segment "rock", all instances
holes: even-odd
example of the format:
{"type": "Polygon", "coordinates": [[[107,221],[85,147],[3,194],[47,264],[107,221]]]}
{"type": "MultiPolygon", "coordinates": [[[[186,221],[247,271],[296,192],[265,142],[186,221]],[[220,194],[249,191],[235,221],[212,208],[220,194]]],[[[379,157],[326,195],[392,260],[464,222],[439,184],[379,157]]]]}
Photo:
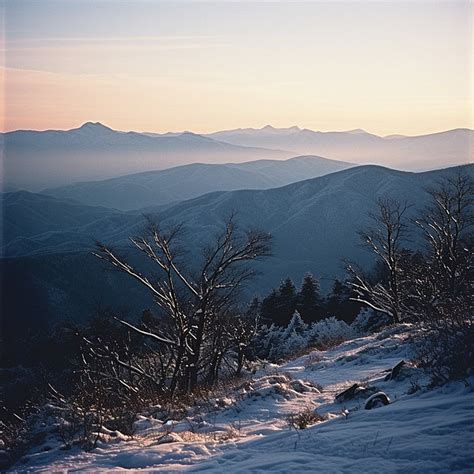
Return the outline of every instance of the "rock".
{"type": "Polygon", "coordinates": [[[337,395],[336,394],[335,400],[338,402],[350,400],[354,398],[356,394],[356,391],[359,387],[360,386],[356,383],[350,387],[337,395]]]}
{"type": "Polygon", "coordinates": [[[304,393],[309,392],[320,393],[320,392],[316,387],[309,383],[303,382],[299,380],[295,380],[290,382],[290,385],[292,389],[299,393],[304,393]]]}
{"type": "Polygon", "coordinates": [[[287,383],[289,379],[285,375],[281,375],[277,374],[278,375],[272,375],[265,378],[268,380],[269,384],[286,383],[287,383]]]}
{"type": "Polygon", "coordinates": [[[365,407],[368,410],[381,407],[390,404],[390,400],[388,396],[383,392],[377,392],[371,396],[366,400],[365,407]]]}
{"type": "Polygon", "coordinates": [[[363,398],[364,399],[378,391],[378,389],[374,387],[365,387],[355,384],[352,386],[343,392],[342,392],[335,397],[335,401],[339,403],[342,402],[357,399],[363,398]]]}
{"type": "Polygon", "coordinates": [[[406,361],[402,360],[392,368],[389,374],[385,377],[385,381],[393,380],[397,378],[398,374],[399,375],[402,368],[405,364],[405,362],[406,361]]]}
{"type": "Polygon", "coordinates": [[[174,433],[167,433],[158,440],[157,444],[164,444],[176,442],[182,442],[183,440],[178,434],[174,433]]]}

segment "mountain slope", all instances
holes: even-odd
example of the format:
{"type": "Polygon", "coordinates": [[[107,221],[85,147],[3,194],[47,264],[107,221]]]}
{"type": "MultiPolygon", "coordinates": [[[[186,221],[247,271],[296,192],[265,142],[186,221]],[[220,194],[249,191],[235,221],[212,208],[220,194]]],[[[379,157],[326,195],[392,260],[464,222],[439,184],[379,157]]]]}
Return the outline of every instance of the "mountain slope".
{"type": "Polygon", "coordinates": [[[52,254],[64,252],[74,252],[92,248],[96,240],[106,240],[110,242],[122,238],[124,232],[128,234],[138,222],[143,223],[142,216],[124,213],[119,211],[103,207],[86,206],[70,200],[24,191],[0,194],[0,203],[2,211],[3,230],[2,241],[2,255],[9,257],[23,255],[46,254],[52,254]]]}
{"type": "Polygon", "coordinates": [[[427,135],[413,137],[397,136],[380,137],[361,130],[354,130],[346,132],[321,132],[298,128],[278,129],[268,126],[261,129],[241,129],[217,132],[203,136],[189,132],[160,134],[115,131],[99,123],[89,122],[78,128],[66,131],[17,131],[0,134],[0,140],[3,150],[3,185],[34,190],[60,186],[78,181],[103,179],[151,170],[159,170],[190,163],[215,163],[246,162],[250,160],[282,159],[297,155],[327,156],[333,159],[355,163],[372,163],[408,170],[427,170],[473,162],[473,149],[474,131],[467,129],[458,129],[427,135]]]}
{"type": "Polygon", "coordinates": [[[18,131],[5,133],[0,137],[3,142],[4,155],[3,159],[4,171],[3,180],[9,184],[33,190],[88,179],[100,179],[153,169],[164,169],[170,167],[199,161],[208,163],[233,161],[240,162],[253,159],[270,158],[278,159],[291,157],[291,153],[281,151],[239,146],[225,143],[206,137],[187,132],[174,136],[149,136],[134,132],[118,132],[98,123],[87,123],[78,128],[66,131],[18,131]]]}
{"type": "MultiPolygon", "coordinates": [[[[427,201],[426,186],[434,186],[443,175],[459,172],[458,168],[422,173],[407,173],[374,166],[361,166],[318,178],[292,184],[281,188],[259,191],[246,190],[211,194],[175,205],[159,214],[160,223],[164,226],[183,221],[192,230],[194,243],[204,242],[219,229],[219,225],[231,212],[235,212],[243,227],[257,227],[269,232],[274,236],[274,256],[259,265],[261,273],[255,284],[256,289],[267,289],[278,284],[287,274],[298,282],[307,270],[328,279],[343,273],[343,259],[347,258],[368,266],[373,258],[359,244],[358,231],[369,224],[369,213],[374,212],[378,197],[389,197],[415,205],[410,211],[412,216],[421,210],[427,201]]],[[[463,167],[465,172],[473,172],[473,165],[463,167]]],[[[328,287],[329,279],[324,286],[328,287]]]]}
{"type": "Polygon", "coordinates": [[[354,166],[348,163],[334,161],[319,157],[307,156],[283,160],[262,160],[238,164],[192,164],[160,171],[154,171],[124,176],[102,181],[79,183],[58,188],[48,189],[43,192],[59,198],[69,198],[85,204],[96,206],[100,205],[123,210],[131,210],[154,206],[164,205],[193,198],[214,191],[245,189],[266,189],[320,176],[354,166]]]}
{"type": "MultiPolygon", "coordinates": [[[[164,228],[180,222],[184,224],[183,247],[192,250],[185,256],[191,265],[199,256],[199,248],[212,241],[223,228],[223,222],[233,211],[242,229],[258,228],[271,233],[274,237],[273,256],[257,265],[261,272],[248,289],[246,296],[256,293],[264,294],[288,275],[298,284],[308,270],[321,277],[323,289],[329,289],[333,278],[344,274],[343,258],[347,258],[369,268],[373,258],[360,246],[357,231],[367,226],[369,212],[375,211],[375,202],[378,197],[390,197],[415,204],[410,211],[412,216],[424,207],[427,197],[424,187],[435,185],[443,176],[459,172],[473,173],[474,165],[423,173],[407,173],[374,166],[361,166],[279,188],[266,190],[246,190],[211,193],[167,208],[146,211],[164,228]]],[[[12,229],[5,228],[2,252],[5,257],[0,262],[8,279],[3,279],[3,310],[9,320],[20,322],[36,313],[35,306],[41,304],[43,311],[52,320],[64,317],[65,307],[70,318],[80,319],[89,313],[87,309],[98,300],[103,304],[126,305],[136,315],[141,309],[154,305],[139,289],[138,285],[115,272],[90,255],[95,239],[112,245],[141,267],[150,263],[136,257],[128,240],[129,236],[140,234],[146,223],[140,212],[123,212],[85,206],[39,194],[31,194],[28,201],[23,200],[24,211],[18,208],[20,199],[14,199],[15,193],[4,198],[3,206],[4,220],[12,229]],[[29,289],[42,288],[31,301],[21,298],[25,284],[29,289]],[[45,217],[42,213],[46,204],[52,210],[45,217]]],[[[418,237],[411,235],[412,242],[418,237]]]]}
{"type": "Polygon", "coordinates": [[[364,164],[371,163],[400,169],[417,171],[457,165],[473,162],[474,158],[474,131],[467,129],[457,129],[431,134],[411,137],[401,136],[380,137],[360,130],[355,130],[347,132],[322,132],[294,127],[283,129],[278,129],[268,126],[261,129],[240,129],[216,132],[206,136],[237,145],[255,146],[271,148],[279,148],[302,154],[312,154],[330,157],[334,159],[364,164]]]}
{"type": "MultiPolygon", "coordinates": [[[[414,327],[406,325],[390,328],[378,333],[352,339],[327,350],[316,350],[281,365],[272,364],[233,386],[215,389],[212,409],[195,404],[180,418],[169,420],[156,408],[143,413],[135,424],[134,436],[125,442],[114,439],[87,454],[78,449],[64,450],[62,442],[52,435],[39,437],[43,444],[35,447],[12,469],[48,472],[67,472],[79,469],[89,472],[96,472],[129,469],[153,472],[193,471],[220,472],[282,472],[377,473],[414,472],[423,473],[472,472],[473,460],[471,447],[474,440],[472,377],[433,388],[426,373],[409,362],[395,380],[385,380],[388,371],[401,360],[409,361],[416,356],[419,335],[414,327]],[[303,413],[313,409],[322,418],[303,429],[291,429],[288,422],[289,416],[303,413]],[[392,400],[389,405],[366,411],[364,405],[369,395],[381,390],[392,400]],[[356,382],[368,391],[342,403],[335,401],[335,396],[356,382]],[[160,438],[170,432],[176,435],[168,443],[160,442],[160,438]]],[[[54,426],[43,423],[43,431],[54,433],[54,426]]]]}

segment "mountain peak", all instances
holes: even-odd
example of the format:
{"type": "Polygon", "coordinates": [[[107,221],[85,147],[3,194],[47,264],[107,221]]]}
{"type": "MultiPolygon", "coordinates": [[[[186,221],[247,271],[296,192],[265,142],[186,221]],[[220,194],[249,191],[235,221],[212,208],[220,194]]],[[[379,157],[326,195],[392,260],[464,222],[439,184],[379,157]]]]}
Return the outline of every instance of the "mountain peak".
{"type": "Polygon", "coordinates": [[[185,131],[178,135],[181,137],[188,138],[203,138],[205,137],[201,137],[203,136],[196,133],[189,131],[185,131]]]}
{"type": "Polygon", "coordinates": [[[76,130],[93,131],[113,131],[112,129],[106,126],[100,122],[94,122],[88,121],[90,122],[86,122],[80,127],[76,130]]]}
{"type": "Polygon", "coordinates": [[[178,135],[179,138],[182,138],[186,140],[197,141],[212,141],[212,139],[196,133],[188,131],[185,131],[178,135]]]}
{"type": "Polygon", "coordinates": [[[272,125],[268,124],[266,126],[262,127],[262,129],[260,130],[267,131],[272,131],[276,132],[283,131],[288,131],[290,132],[299,131],[301,130],[297,125],[286,128],[281,128],[273,127],[272,125]]]}

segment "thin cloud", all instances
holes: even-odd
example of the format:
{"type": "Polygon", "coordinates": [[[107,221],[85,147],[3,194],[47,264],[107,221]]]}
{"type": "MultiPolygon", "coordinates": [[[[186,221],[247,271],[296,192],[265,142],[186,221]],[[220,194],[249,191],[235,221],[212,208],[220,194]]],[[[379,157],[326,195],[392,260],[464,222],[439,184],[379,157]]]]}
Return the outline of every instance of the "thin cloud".
{"type": "Polygon", "coordinates": [[[184,36],[162,35],[153,35],[151,36],[134,36],[112,37],[71,37],[27,38],[5,39],[6,43],[14,48],[17,45],[21,47],[25,45],[32,47],[41,47],[46,44],[62,43],[71,44],[77,43],[79,45],[89,44],[118,43],[136,43],[165,42],[169,41],[174,42],[208,40],[217,40],[225,37],[221,35],[192,35],[184,36]]]}

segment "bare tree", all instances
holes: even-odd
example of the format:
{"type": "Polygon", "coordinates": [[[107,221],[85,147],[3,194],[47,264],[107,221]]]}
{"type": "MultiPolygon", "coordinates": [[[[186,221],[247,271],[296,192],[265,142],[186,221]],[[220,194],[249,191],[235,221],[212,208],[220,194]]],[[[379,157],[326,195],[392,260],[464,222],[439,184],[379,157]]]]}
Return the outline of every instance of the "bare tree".
{"type": "Polygon", "coordinates": [[[390,199],[381,199],[377,200],[378,213],[370,214],[373,224],[371,229],[359,233],[363,244],[369,248],[377,257],[388,274],[387,283],[379,282],[373,283],[351,264],[347,269],[352,278],[351,285],[357,295],[354,300],[365,304],[377,311],[387,314],[397,323],[402,320],[406,307],[404,303],[404,278],[402,268],[404,253],[402,245],[407,233],[407,226],[405,220],[405,214],[409,206],[390,199]]]}
{"type": "Polygon", "coordinates": [[[246,357],[246,351],[252,340],[257,335],[259,321],[258,319],[258,315],[253,318],[251,314],[242,315],[235,320],[236,330],[233,331],[233,336],[232,340],[234,344],[237,356],[237,360],[236,375],[240,377],[246,357]]]}
{"type": "Polygon", "coordinates": [[[453,177],[445,178],[437,187],[428,190],[431,200],[431,204],[426,210],[423,217],[415,221],[422,230],[428,245],[430,265],[430,271],[436,282],[437,289],[434,293],[443,292],[451,298],[455,298],[461,292],[466,290],[466,285],[469,274],[469,266],[468,261],[472,255],[468,248],[471,236],[469,234],[474,222],[473,208],[474,204],[474,185],[471,177],[460,173],[453,177]]]}
{"type": "Polygon", "coordinates": [[[357,295],[356,300],[391,316],[396,323],[404,317],[421,320],[436,319],[443,318],[447,321],[454,322],[455,314],[459,324],[465,320],[464,314],[472,307],[471,303],[473,271],[472,262],[472,237],[474,195],[472,178],[461,173],[453,177],[447,177],[436,186],[427,190],[431,200],[422,217],[413,221],[421,229],[427,243],[428,254],[419,252],[413,253],[404,250],[402,245],[406,235],[407,229],[404,216],[408,206],[389,200],[378,201],[378,214],[371,216],[375,224],[371,231],[361,233],[362,240],[377,256],[386,276],[386,281],[371,282],[367,277],[350,265],[348,269],[353,279],[351,284],[357,295]]]}
{"type": "Polygon", "coordinates": [[[233,314],[229,315],[228,323],[224,329],[228,340],[235,355],[235,360],[236,364],[235,371],[235,376],[241,376],[249,346],[258,331],[260,320],[258,309],[251,306],[245,311],[240,311],[233,314]]]}
{"type": "Polygon", "coordinates": [[[461,172],[440,182],[437,186],[428,190],[431,203],[425,210],[422,217],[415,221],[423,233],[427,246],[427,252],[416,283],[413,288],[416,293],[415,302],[418,306],[425,334],[424,344],[418,351],[419,364],[428,370],[434,383],[443,383],[451,379],[463,378],[471,372],[474,362],[474,352],[472,348],[474,332],[473,302],[474,288],[473,250],[474,198],[474,187],[472,177],[461,172]]]}
{"type": "Polygon", "coordinates": [[[170,383],[170,390],[173,394],[178,387],[188,392],[194,389],[198,383],[201,366],[203,345],[214,323],[218,321],[222,312],[228,309],[238,291],[256,272],[248,265],[251,261],[267,256],[270,250],[270,235],[259,231],[237,232],[233,215],[227,222],[224,231],[216,239],[215,244],[203,250],[203,261],[198,272],[192,273],[190,265],[183,264],[180,258],[177,245],[181,231],[181,225],[168,232],[163,232],[154,224],[150,224],[146,235],[130,239],[132,244],[155,263],[162,277],[154,280],[136,269],[109,247],[99,243],[96,256],[110,263],[117,269],[131,276],[150,291],[156,303],[173,322],[171,334],[165,334],[159,331],[148,331],[123,320],[119,321],[132,330],[159,343],[173,348],[174,355],[174,367],[170,383]]]}

